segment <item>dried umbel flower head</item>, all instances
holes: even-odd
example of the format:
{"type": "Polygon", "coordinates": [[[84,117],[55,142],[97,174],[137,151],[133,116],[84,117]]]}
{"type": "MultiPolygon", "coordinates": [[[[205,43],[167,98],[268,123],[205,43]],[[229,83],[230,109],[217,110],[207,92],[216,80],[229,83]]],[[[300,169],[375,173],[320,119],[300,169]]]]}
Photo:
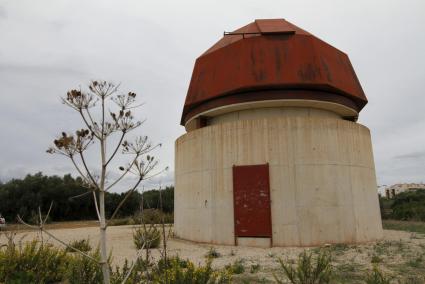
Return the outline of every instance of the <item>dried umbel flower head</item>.
{"type": "Polygon", "coordinates": [[[95,105],[96,102],[93,96],[94,95],[84,93],[80,90],[72,90],[67,92],[67,97],[62,99],[63,103],[79,111],[83,109],[87,109],[95,105]]]}
{"type": "Polygon", "coordinates": [[[90,133],[91,132],[87,129],[80,129],[82,130],[77,130],[76,133],[77,136],[80,137],[85,138],[83,137],[88,137],[90,133]]]}
{"type": "Polygon", "coordinates": [[[67,136],[67,134],[63,132],[62,135],[63,136],[59,138],[54,140],[54,145],[59,149],[67,149],[75,145],[74,138],[73,136],[67,136]]]}

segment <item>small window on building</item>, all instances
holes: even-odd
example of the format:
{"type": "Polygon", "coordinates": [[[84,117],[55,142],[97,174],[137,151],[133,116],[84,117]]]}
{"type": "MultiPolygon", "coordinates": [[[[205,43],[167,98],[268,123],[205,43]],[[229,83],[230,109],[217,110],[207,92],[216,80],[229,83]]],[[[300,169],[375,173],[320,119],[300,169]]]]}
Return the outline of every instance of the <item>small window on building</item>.
{"type": "Polygon", "coordinates": [[[396,194],[395,189],[391,189],[391,194],[393,199],[394,198],[396,194]]]}
{"type": "Polygon", "coordinates": [[[386,198],[389,199],[390,198],[390,194],[388,189],[385,190],[386,198]]]}

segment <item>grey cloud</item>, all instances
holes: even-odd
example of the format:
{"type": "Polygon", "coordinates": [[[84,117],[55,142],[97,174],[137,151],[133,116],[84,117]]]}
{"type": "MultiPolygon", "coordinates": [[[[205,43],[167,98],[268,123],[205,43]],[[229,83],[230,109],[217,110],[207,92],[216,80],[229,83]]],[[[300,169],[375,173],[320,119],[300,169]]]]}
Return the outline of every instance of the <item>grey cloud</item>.
{"type": "Polygon", "coordinates": [[[1,18],[5,19],[7,18],[7,14],[6,9],[2,6],[0,6],[0,20],[1,18]]]}
{"type": "Polygon", "coordinates": [[[22,75],[23,74],[35,74],[39,75],[43,74],[48,75],[77,76],[83,76],[87,74],[86,72],[81,70],[66,66],[38,65],[34,64],[30,65],[20,64],[0,64],[0,73],[8,73],[6,74],[14,73],[22,75]]]}
{"type": "Polygon", "coordinates": [[[421,159],[425,158],[425,151],[421,151],[417,152],[413,152],[400,155],[395,156],[394,159],[402,160],[405,159],[421,159]]]}

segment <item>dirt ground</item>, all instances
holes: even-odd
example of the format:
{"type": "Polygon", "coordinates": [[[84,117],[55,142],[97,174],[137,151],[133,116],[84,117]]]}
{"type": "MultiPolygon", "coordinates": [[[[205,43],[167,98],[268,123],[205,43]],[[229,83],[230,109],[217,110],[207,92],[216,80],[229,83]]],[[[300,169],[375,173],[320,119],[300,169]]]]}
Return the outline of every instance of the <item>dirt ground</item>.
{"type": "MultiPolygon", "coordinates": [[[[411,283],[425,283],[425,266],[425,235],[402,231],[384,230],[384,240],[375,243],[356,245],[334,245],[326,247],[332,252],[333,263],[336,273],[347,283],[363,283],[359,280],[376,265],[387,274],[398,279],[407,279],[413,277],[424,280],[424,282],[407,282],[411,283]]],[[[221,268],[228,264],[240,261],[246,269],[243,275],[235,277],[244,279],[239,283],[267,283],[273,279],[273,274],[279,273],[279,265],[277,260],[280,258],[286,261],[295,262],[298,256],[305,248],[260,248],[242,247],[201,244],[171,238],[168,242],[168,252],[172,255],[178,255],[182,258],[190,260],[196,264],[203,264],[206,260],[205,256],[212,247],[221,255],[214,259],[213,266],[217,268],[221,268]]],[[[108,243],[112,252],[114,265],[122,265],[125,259],[132,261],[136,256],[136,250],[134,246],[132,237],[134,226],[113,226],[108,228],[108,243]]],[[[90,239],[91,244],[96,248],[98,241],[98,227],[80,227],[68,226],[64,228],[51,227],[50,232],[65,242],[86,238],[90,239]]],[[[18,232],[16,238],[18,240],[23,237],[25,241],[39,237],[38,232],[18,232]]],[[[60,244],[44,235],[44,239],[60,247],[60,244]]],[[[155,248],[152,252],[154,257],[159,258],[159,252],[155,248]]],[[[307,248],[307,250],[317,251],[321,248],[307,248]]],[[[4,242],[4,236],[0,236],[0,242],[4,242]]]]}

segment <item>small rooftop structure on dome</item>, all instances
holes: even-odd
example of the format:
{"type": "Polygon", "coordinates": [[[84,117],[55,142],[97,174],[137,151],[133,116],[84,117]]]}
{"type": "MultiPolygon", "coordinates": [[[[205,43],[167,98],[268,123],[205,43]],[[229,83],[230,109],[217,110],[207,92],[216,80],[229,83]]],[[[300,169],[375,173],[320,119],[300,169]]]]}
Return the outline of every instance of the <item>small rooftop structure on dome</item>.
{"type": "Polygon", "coordinates": [[[222,39],[200,56],[196,61],[183,110],[181,122],[188,132],[176,140],[175,203],[175,232],[180,238],[210,243],[267,246],[304,246],[328,243],[353,243],[375,240],[383,237],[379,209],[373,156],[369,130],[356,122],[359,112],[368,102],[347,55],[341,51],[283,19],[258,20],[232,32],[225,33],[222,39]]]}

